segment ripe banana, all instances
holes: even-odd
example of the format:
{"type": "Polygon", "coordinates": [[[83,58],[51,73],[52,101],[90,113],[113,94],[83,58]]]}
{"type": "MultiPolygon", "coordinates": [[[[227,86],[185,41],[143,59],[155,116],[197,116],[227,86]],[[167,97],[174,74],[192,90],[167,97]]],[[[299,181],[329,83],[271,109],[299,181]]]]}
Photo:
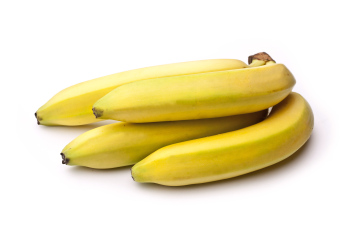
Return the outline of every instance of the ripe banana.
{"type": "Polygon", "coordinates": [[[277,64],[267,55],[252,60],[249,68],[195,74],[153,79],[150,81],[139,81],[120,86],[96,102],[93,107],[94,115],[99,119],[111,119],[137,123],[146,122],[172,121],[220,117],[259,111],[270,107],[278,103],[286,97],[291,91],[295,83],[295,79],[289,70],[282,64],[277,64]]]}
{"type": "Polygon", "coordinates": [[[220,118],[195,120],[171,122],[150,123],[138,124],[120,122],[99,127],[86,132],[75,139],[66,146],[61,153],[63,160],[63,164],[84,166],[99,169],[114,168],[134,164],[144,158],[151,153],[162,147],[175,143],[222,133],[235,130],[252,125],[261,121],[266,118],[268,110],[259,111],[259,112],[220,118]]]}
{"type": "Polygon", "coordinates": [[[135,181],[140,182],[153,182],[163,185],[176,186],[203,183],[234,177],[263,168],[276,163],[288,157],[300,148],[309,138],[313,128],[314,118],[311,108],[304,98],[299,93],[291,93],[288,97],[274,107],[267,119],[259,123],[243,129],[231,132],[175,144],[159,149],[132,167],[132,176],[135,181]]]}
{"type": "Polygon", "coordinates": [[[39,125],[66,125],[70,126],[88,124],[94,122],[100,121],[100,119],[96,119],[92,111],[93,104],[99,99],[117,87],[124,84],[140,80],[191,74],[242,68],[248,67],[245,63],[239,60],[231,59],[215,59],[213,60],[205,60],[179,63],[156,66],[122,72],[98,78],[80,83],[65,89],[61,91],[51,98],[46,104],[39,108],[35,114],[39,125]]]}

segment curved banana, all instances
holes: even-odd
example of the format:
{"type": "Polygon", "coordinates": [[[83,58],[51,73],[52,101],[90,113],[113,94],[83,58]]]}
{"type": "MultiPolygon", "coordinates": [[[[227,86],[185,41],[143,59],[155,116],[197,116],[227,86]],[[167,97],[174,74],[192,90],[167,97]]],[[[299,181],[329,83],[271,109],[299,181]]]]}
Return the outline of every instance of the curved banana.
{"type": "Polygon", "coordinates": [[[259,112],[234,116],[211,119],[206,119],[185,121],[152,123],[136,124],[128,123],[115,123],[99,127],[86,132],[75,139],[66,146],[61,153],[64,164],[84,166],[99,169],[114,168],[134,164],[144,158],[151,153],[162,147],[175,143],[236,130],[259,122],[265,119],[268,111],[264,110],[259,112]]]}
{"type": "Polygon", "coordinates": [[[202,183],[225,179],[237,176],[263,168],[276,163],[288,157],[300,148],[309,138],[313,128],[314,122],[314,117],[311,109],[309,105],[303,97],[297,93],[291,93],[289,96],[273,108],[268,118],[259,123],[243,129],[231,132],[175,144],[159,149],[132,167],[132,176],[135,181],[140,182],[151,182],[163,185],[177,186],[202,183]]]}
{"type": "Polygon", "coordinates": [[[51,98],[48,102],[38,109],[35,115],[39,124],[44,125],[66,125],[70,126],[87,124],[99,121],[93,114],[92,109],[93,104],[99,99],[114,89],[124,84],[140,80],[190,74],[225,70],[243,68],[248,67],[245,63],[239,60],[231,59],[213,59],[170,64],[137,69],[110,75],[83,82],[67,88],[61,91],[51,98]]]}
{"type": "Polygon", "coordinates": [[[253,61],[248,68],[187,75],[153,79],[150,81],[139,81],[120,86],[96,102],[93,109],[95,116],[101,119],[111,119],[137,123],[146,122],[173,121],[220,117],[259,111],[270,107],[278,103],[286,97],[291,91],[295,83],[295,79],[289,70],[282,64],[276,64],[275,62],[260,58],[253,61]],[[265,64],[268,62],[273,64],[265,64]]]}

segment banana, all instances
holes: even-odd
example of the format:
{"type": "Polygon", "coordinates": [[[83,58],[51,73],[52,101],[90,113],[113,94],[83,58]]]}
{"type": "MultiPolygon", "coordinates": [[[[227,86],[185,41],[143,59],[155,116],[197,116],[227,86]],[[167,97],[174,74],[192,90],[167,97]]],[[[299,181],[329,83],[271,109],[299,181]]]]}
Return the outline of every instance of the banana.
{"type": "Polygon", "coordinates": [[[195,74],[180,76],[152,79],[148,81],[139,81],[120,86],[96,102],[93,107],[94,115],[99,119],[111,119],[137,123],[148,122],[173,121],[220,117],[241,114],[263,110],[268,108],[278,103],[286,97],[292,90],[295,83],[295,79],[289,70],[282,64],[277,64],[267,55],[258,54],[257,58],[253,58],[249,68],[195,74]]]}
{"type": "Polygon", "coordinates": [[[114,89],[124,84],[140,80],[190,74],[225,70],[243,68],[248,67],[245,63],[239,60],[231,59],[215,59],[211,60],[204,60],[170,64],[137,69],[118,73],[98,78],[80,83],[65,89],[61,91],[51,98],[48,102],[38,109],[35,115],[39,124],[44,125],[66,125],[70,126],[87,124],[99,121],[101,119],[96,119],[92,111],[92,105],[99,99],[114,89]]]}
{"type": "Polygon", "coordinates": [[[132,176],[135,181],[140,182],[151,182],[171,186],[177,186],[202,183],[225,179],[237,176],[263,168],[276,163],[286,158],[295,152],[307,141],[311,134],[314,123],[314,117],[311,108],[305,99],[299,93],[292,93],[272,109],[270,115],[263,121],[254,125],[235,131],[170,145],[156,151],[136,164],[132,168],[132,176]]]}
{"type": "Polygon", "coordinates": [[[268,111],[264,111],[234,116],[211,119],[191,120],[187,121],[169,122],[151,123],[137,124],[120,122],[99,127],[91,130],[79,136],[67,145],[62,152],[63,164],[84,166],[92,168],[104,169],[120,167],[134,164],[159,148],[175,143],[231,131],[252,125],[265,119],[268,111]]]}

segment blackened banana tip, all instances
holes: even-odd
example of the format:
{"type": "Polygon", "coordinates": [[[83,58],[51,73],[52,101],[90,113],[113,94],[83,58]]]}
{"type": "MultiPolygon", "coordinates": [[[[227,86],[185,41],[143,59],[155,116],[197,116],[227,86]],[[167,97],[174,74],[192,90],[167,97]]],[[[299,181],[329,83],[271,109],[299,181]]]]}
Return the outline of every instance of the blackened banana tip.
{"type": "Polygon", "coordinates": [[[92,108],[93,114],[94,114],[96,118],[98,118],[102,116],[103,111],[95,108],[95,107],[92,108]]]}
{"type": "Polygon", "coordinates": [[[67,159],[64,153],[60,153],[60,154],[62,158],[62,164],[63,164],[67,165],[69,161],[68,157],[67,159]]]}
{"type": "Polygon", "coordinates": [[[37,121],[37,124],[40,125],[39,119],[37,115],[37,112],[35,112],[35,117],[37,121]]]}

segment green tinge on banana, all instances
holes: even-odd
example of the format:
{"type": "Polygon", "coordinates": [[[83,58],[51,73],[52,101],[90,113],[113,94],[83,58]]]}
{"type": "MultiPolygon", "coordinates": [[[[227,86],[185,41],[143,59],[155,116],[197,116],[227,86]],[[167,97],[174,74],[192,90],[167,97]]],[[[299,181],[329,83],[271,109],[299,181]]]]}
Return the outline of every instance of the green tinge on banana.
{"type": "Polygon", "coordinates": [[[68,125],[66,126],[83,125],[99,121],[102,119],[96,119],[92,111],[93,104],[99,99],[116,88],[124,84],[136,81],[148,79],[192,74],[243,68],[248,67],[245,63],[239,60],[231,59],[215,59],[211,60],[204,60],[188,62],[169,64],[138,69],[118,73],[83,82],[67,88],[61,91],[51,98],[50,100],[37,110],[35,114],[38,124],[45,125],[68,125]]]}
{"type": "Polygon", "coordinates": [[[121,122],[107,125],[96,128],[84,133],[76,138],[65,147],[61,153],[64,164],[83,166],[92,168],[103,169],[120,167],[134,164],[158,149],[171,144],[198,138],[214,135],[239,129],[255,124],[266,118],[267,110],[263,110],[258,112],[221,118],[195,120],[171,122],[147,123],[141,124],[125,123],[121,122]]]}
{"type": "Polygon", "coordinates": [[[132,176],[135,181],[140,182],[148,182],[157,183],[162,185],[175,186],[204,183],[233,177],[248,173],[268,166],[276,163],[288,157],[300,148],[310,138],[314,123],[314,117],[311,108],[305,99],[299,93],[292,93],[273,108],[269,116],[263,121],[254,125],[235,131],[175,144],[159,149],[132,167],[132,176]]]}
{"type": "Polygon", "coordinates": [[[247,113],[263,110],[273,106],[285,98],[292,90],[295,83],[295,79],[289,70],[282,64],[277,64],[266,53],[262,56],[257,58],[253,58],[249,68],[204,73],[170,77],[153,79],[146,81],[138,81],[123,85],[110,92],[95,103],[93,107],[94,115],[99,119],[110,119],[136,123],[170,121],[186,120],[221,117],[247,113]]]}

